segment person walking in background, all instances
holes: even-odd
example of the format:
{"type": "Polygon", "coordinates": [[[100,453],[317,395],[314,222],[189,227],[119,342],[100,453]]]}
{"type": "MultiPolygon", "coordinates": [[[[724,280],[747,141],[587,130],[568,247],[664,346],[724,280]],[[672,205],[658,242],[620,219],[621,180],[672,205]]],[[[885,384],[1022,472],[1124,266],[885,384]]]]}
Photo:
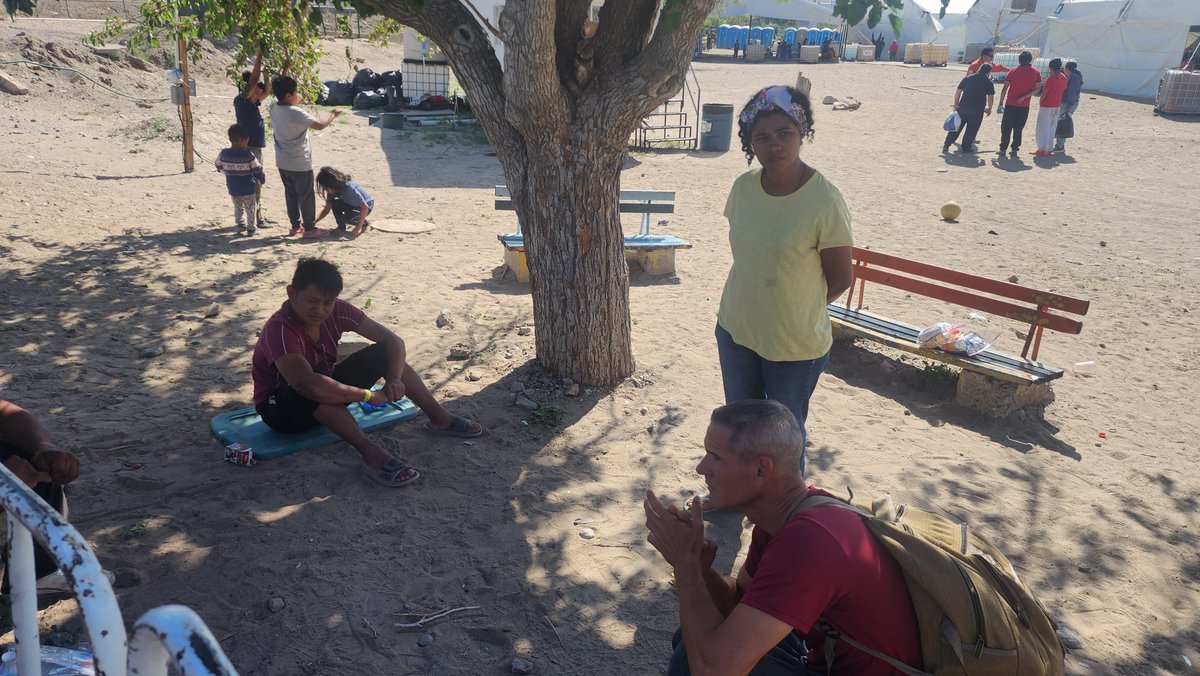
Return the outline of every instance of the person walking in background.
{"type": "Polygon", "coordinates": [[[899,47],[897,40],[893,40],[889,48],[889,60],[895,62],[896,58],[899,47]]]}
{"type": "Polygon", "coordinates": [[[951,146],[962,132],[961,153],[973,153],[977,151],[975,144],[976,137],[985,116],[991,113],[995,90],[990,78],[991,64],[984,62],[976,74],[970,75],[962,80],[956,89],[953,107],[960,115],[962,122],[958,129],[947,133],[942,149],[942,153],[948,153],[951,146]]]}
{"type": "MultiPolygon", "coordinates": [[[[1059,117],[1071,117],[1072,126],[1074,122],[1073,116],[1078,107],[1083,81],[1083,77],[1076,62],[1066,62],[1065,71],[1067,78],[1067,85],[1064,91],[1059,117]]],[[[1053,152],[1065,152],[1065,146],[1066,138],[1056,136],[1056,140],[1053,152]]]]}
{"type": "Polygon", "coordinates": [[[271,104],[270,110],[276,154],[275,158],[285,192],[288,217],[291,224],[290,235],[295,235],[303,229],[303,238],[314,239],[329,235],[328,231],[315,228],[315,196],[311,149],[307,135],[308,129],[323,130],[341,114],[341,110],[334,110],[319,120],[300,108],[297,82],[289,76],[282,75],[272,79],[272,88],[277,100],[271,104]]]}
{"type": "Polygon", "coordinates": [[[994,63],[994,50],[990,47],[986,47],[981,50],[980,56],[969,65],[967,71],[967,75],[972,75],[978,72],[982,65],[987,64],[991,65],[992,72],[999,73],[1007,73],[1010,69],[1003,65],[994,63]]]}
{"type": "Polygon", "coordinates": [[[1050,74],[1043,85],[1036,125],[1036,137],[1038,148],[1033,154],[1039,156],[1048,156],[1053,154],[1052,150],[1054,145],[1056,127],[1064,94],[1069,80],[1062,72],[1062,60],[1054,57],[1049,63],[1050,74]]]}
{"type": "Polygon", "coordinates": [[[1011,155],[1015,158],[1018,154],[1022,141],[1022,134],[1028,118],[1031,100],[1041,81],[1040,71],[1032,67],[1032,54],[1028,51],[1022,51],[1018,57],[1019,65],[1008,73],[1000,95],[1002,110],[1000,152],[1001,157],[1009,150],[1011,138],[1011,155]]]}
{"type": "Polygon", "coordinates": [[[737,40],[735,40],[733,46],[733,58],[737,60],[739,53],[739,44],[737,40]]]}
{"type": "Polygon", "coordinates": [[[235,124],[228,128],[228,136],[231,147],[221,150],[215,161],[216,170],[225,175],[227,189],[233,201],[235,222],[239,234],[254,235],[257,230],[256,222],[258,195],[265,180],[263,168],[254,154],[248,148],[250,133],[242,124],[235,124]]]}
{"type": "Polygon", "coordinates": [[[737,178],[731,189],[723,212],[729,222],[729,239],[733,262],[721,296],[715,332],[726,403],[750,399],[771,399],[783,403],[804,427],[809,407],[809,401],[828,360],[833,331],[825,305],[849,288],[852,281],[850,213],[840,192],[823,174],[804,162],[800,155],[803,144],[812,138],[812,109],[808,97],[793,87],[775,86],[760,90],[743,109],[738,120],[738,135],[748,164],[757,159],[760,165],[737,178]]]}

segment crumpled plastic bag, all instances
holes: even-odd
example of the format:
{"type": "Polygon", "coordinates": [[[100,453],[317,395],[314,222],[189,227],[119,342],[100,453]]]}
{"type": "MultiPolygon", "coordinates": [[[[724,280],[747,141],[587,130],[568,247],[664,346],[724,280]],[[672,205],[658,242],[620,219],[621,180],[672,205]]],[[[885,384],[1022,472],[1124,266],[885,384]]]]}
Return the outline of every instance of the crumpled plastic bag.
{"type": "Polygon", "coordinates": [[[972,356],[985,350],[990,345],[983,337],[976,333],[963,330],[961,325],[952,325],[946,322],[940,322],[921,331],[918,336],[918,341],[922,348],[937,349],[957,354],[972,356]]]}
{"type": "Polygon", "coordinates": [[[943,130],[949,132],[959,131],[962,125],[962,120],[960,115],[957,110],[953,110],[943,123],[943,130]]]}

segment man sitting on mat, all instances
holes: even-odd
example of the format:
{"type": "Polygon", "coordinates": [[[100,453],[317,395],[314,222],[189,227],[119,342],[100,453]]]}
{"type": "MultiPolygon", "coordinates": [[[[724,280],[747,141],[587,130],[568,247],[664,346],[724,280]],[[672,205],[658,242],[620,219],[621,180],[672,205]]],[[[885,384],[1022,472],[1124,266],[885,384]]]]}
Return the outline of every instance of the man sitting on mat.
{"type": "Polygon", "coordinates": [[[404,341],[394,333],[366,316],[363,311],[338,297],[344,285],[338,267],[323,259],[301,258],[287,291],[288,300],[265,324],[253,352],[254,407],[268,426],[281,433],[299,433],[322,423],[360,452],[365,463],[364,470],[371,479],[394,488],[416,481],[420,473],[401,459],[392,457],[363,433],[346,405],[361,402],[378,406],[407,396],[430,418],[423,428],[430,433],[477,438],[483,431],[479,423],[451,415],[436,401],[419,376],[407,365],[404,341]],[[344,331],[352,331],[375,343],[357,352],[335,366],[339,340],[344,331]],[[375,392],[370,389],[382,377],[384,386],[375,392]]]}

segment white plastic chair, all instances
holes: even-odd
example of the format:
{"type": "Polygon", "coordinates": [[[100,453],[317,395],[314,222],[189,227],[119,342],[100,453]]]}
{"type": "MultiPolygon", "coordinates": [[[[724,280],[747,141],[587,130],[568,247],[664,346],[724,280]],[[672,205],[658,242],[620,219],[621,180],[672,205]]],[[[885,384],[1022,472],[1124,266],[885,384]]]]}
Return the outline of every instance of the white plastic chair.
{"type": "Polygon", "coordinates": [[[71,584],[89,636],[96,674],[114,675],[166,676],[169,662],[186,676],[238,676],[236,671],[205,624],[193,610],[179,605],[167,605],[147,611],[134,624],[132,635],[127,638],[121,613],[113,590],[86,540],[53,509],[5,467],[0,464],[0,507],[5,511],[8,523],[10,591],[14,629],[17,673],[23,675],[41,675],[41,664],[33,540],[46,547],[71,584]]]}

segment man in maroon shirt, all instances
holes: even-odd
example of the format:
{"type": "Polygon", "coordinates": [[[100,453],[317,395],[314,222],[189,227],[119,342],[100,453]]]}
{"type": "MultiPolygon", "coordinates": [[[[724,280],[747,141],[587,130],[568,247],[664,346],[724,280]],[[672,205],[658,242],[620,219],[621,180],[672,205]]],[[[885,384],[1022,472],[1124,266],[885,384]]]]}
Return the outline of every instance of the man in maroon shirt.
{"type": "Polygon", "coordinates": [[[1022,141],[1022,134],[1028,119],[1031,99],[1038,88],[1041,78],[1040,72],[1031,65],[1033,58],[1031,52],[1023,50],[1018,57],[1019,65],[1008,74],[1000,96],[1001,104],[1004,108],[1002,115],[999,153],[1002,157],[1009,148],[1011,138],[1011,157],[1017,157],[1022,141]]]}
{"type": "MultiPolygon", "coordinates": [[[[754,525],[748,556],[736,578],[724,576],[714,568],[717,543],[705,540],[702,501],[693,498],[689,512],[665,505],[648,490],[644,505],[651,543],[674,568],[680,608],[680,626],[667,676],[694,674],[825,674],[823,623],[871,648],[908,665],[922,667],[920,641],[913,607],[901,570],[855,512],[826,504],[801,509],[807,496],[829,494],[806,484],[799,468],[803,439],[799,424],[787,408],[772,400],[746,400],[718,408],[712,415],[704,442],[706,453],[696,470],[706,479],[711,507],[740,509],[754,525]]],[[[902,673],[887,663],[838,640],[829,675],[892,676],[902,673]]]]}
{"type": "Polygon", "coordinates": [[[254,348],[252,373],[255,407],[267,425],[279,432],[296,434],[322,423],[361,453],[368,477],[392,488],[405,485],[419,478],[419,472],[400,459],[391,456],[362,432],[346,405],[362,402],[377,406],[407,397],[430,417],[424,428],[427,432],[463,437],[477,437],[483,432],[479,423],[451,415],[439,404],[407,362],[404,342],[394,333],[366,316],[360,309],[338,298],[344,284],[336,266],[322,259],[304,258],[299,262],[287,292],[288,300],[267,322],[254,348]],[[344,331],[352,331],[375,343],[337,363],[338,343],[344,331]],[[384,386],[378,390],[369,389],[382,377],[384,386]]]}

